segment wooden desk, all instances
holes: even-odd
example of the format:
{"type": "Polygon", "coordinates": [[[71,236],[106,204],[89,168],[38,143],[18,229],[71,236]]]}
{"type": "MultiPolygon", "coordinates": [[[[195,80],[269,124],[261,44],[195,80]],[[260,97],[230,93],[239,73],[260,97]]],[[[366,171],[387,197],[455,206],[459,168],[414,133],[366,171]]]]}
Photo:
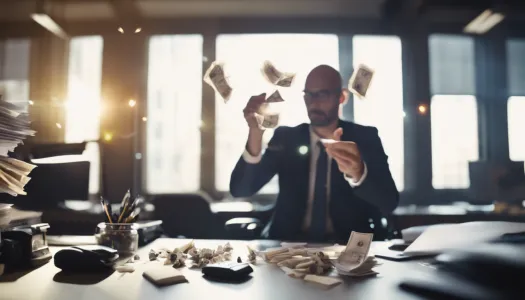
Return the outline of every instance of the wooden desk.
{"type": "MultiPolygon", "coordinates": [[[[420,299],[399,289],[398,282],[407,276],[419,277],[434,270],[416,261],[408,262],[393,262],[381,260],[383,264],[375,268],[380,274],[369,278],[345,278],[343,283],[328,290],[299,279],[290,278],[276,266],[267,264],[261,261],[254,268],[251,279],[241,284],[231,284],[211,282],[202,277],[201,270],[185,268],[181,269],[189,282],[161,288],[156,287],[142,277],[142,271],[151,264],[161,262],[147,262],[148,251],[152,248],[157,249],[162,247],[175,248],[188,240],[166,239],[159,239],[138,251],[142,262],[135,263],[136,272],[123,274],[115,272],[98,283],[82,284],[63,283],[72,279],[65,280],[58,275],[60,271],[52,261],[12,282],[4,282],[0,276],[0,299],[19,299],[30,300],[34,299],[51,300],[89,300],[124,299],[128,300],[141,299],[155,300],[160,299],[204,299],[208,300],[237,299],[263,300],[292,299],[420,299]]],[[[271,241],[231,241],[234,251],[234,259],[239,255],[244,259],[247,244],[260,248],[274,246],[279,243],[271,241]]],[[[214,240],[194,240],[197,247],[215,247],[226,242],[214,240]]],[[[52,252],[56,252],[59,248],[54,247],[52,252]]],[[[374,247],[381,245],[375,243],[374,247]]]]}

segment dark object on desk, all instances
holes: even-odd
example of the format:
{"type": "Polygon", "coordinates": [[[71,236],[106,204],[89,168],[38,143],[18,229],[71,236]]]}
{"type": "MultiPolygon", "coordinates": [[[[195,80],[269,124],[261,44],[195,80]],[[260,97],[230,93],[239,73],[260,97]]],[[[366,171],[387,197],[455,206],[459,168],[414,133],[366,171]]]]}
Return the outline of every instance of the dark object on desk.
{"type": "Polygon", "coordinates": [[[420,255],[409,255],[403,252],[399,251],[390,250],[388,249],[389,250],[384,250],[380,252],[374,252],[376,257],[377,257],[388,260],[395,261],[404,261],[421,259],[427,257],[428,257],[428,255],[424,256],[420,255]]]}
{"type": "Polygon", "coordinates": [[[394,243],[390,244],[385,244],[380,246],[382,247],[377,247],[374,251],[374,256],[384,259],[394,261],[403,261],[420,259],[435,255],[426,255],[416,254],[418,255],[410,254],[410,255],[403,252],[409,245],[405,243],[394,243]]]}
{"type": "Polygon", "coordinates": [[[490,286],[495,289],[516,290],[522,291],[525,296],[525,288],[523,284],[525,281],[525,248],[521,246],[498,244],[485,244],[473,247],[467,249],[447,252],[436,257],[436,261],[441,264],[441,269],[445,271],[454,273],[475,282],[485,286],[490,286]]]}
{"type": "Polygon", "coordinates": [[[439,270],[434,274],[436,278],[427,278],[416,280],[410,280],[403,282],[402,287],[420,293],[434,295],[438,298],[457,299],[522,299],[525,294],[525,262],[524,247],[506,244],[482,244],[466,249],[448,251],[436,257],[439,270]]]}
{"type": "Polygon", "coordinates": [[[246,279],[253,270],[248,263],[226,262],[219,263],[208,265],[202,268],[202,272],[207,278],[211,280],[215,280],[223,282],[238,282],[246,279]]]}
{"type": "Polygon", "coordinates": [[[27,196],[19,196],[18,206],[30,209],[56,208],[60,202],[69,199],[76,199],[81,200],[88,199],[89,193],[89,176],[90,162],[86,161],[75,161],[77,162],[57,163],[35,163],[38,167],[33,170],[31,174],[32,180],[24,187],[27,192],[27,196]]]}
{"type": "Polygon", "coordinates": [[[149,221],[139,221],[135,223],[138,225],[139,246],[143,246],[146,245],[160,237],[163,233],[162,225],[163,221],[161,220],[153,220],[149,221]]]}
{"type": "Polygon", "coordinates": [[[395,251],[403,251],[411,244],[403,243],[404,244],[398,243],[400,244],[393,244],[387,248],[390,250],[395,251]]]}
{"type": "Polygon", "coordinates": [[[64,271],[73,272],[87,272],[106,271],[114,265],[119,256],[118,255],[117,251],[111,248],[103,246],[78,246],[61,250],[56,253],[54,257],[54,265],[64,271]]]}
{"type": "Polygon", "coordinates": [[[478,203],[492,203],[495,201],[510,203],[521,203],[525,196],[525,181],[524,162],[520,161],[494,162],[477,161],[475,162],[469,162],[470,185],[469,192],[472,198],[478,203]]]}
{"type": "Polygon", "coordinates": [[[502,235],[501,237],[493,241],[493,243],[497,243],[516,244],[524,244],[525,246],[525,232],[519,232],[517,233],[510,233],[502,235]]]}
{"type": "Polygon", "coordinates": [[[29,153],[31,159],[36,159],[52,157],[66,155],[81,155],[85,151],[87,142],[83,142],[81,143],[70,143],[64,144],[66,143],[52,144],[41,144],[33,145],[30,149],[30,155],[29,153]]]}
{"type": "Polygon", "coordinates": [[[0,262],[6,265],[6,270],[10,271],[20,269],[40,266],[48,262],[52,256],[49,249],[46,238],[46,233],[50,225],[46,223],[42,223],[40,224],[16,227],[1,233],[0,262]]]}

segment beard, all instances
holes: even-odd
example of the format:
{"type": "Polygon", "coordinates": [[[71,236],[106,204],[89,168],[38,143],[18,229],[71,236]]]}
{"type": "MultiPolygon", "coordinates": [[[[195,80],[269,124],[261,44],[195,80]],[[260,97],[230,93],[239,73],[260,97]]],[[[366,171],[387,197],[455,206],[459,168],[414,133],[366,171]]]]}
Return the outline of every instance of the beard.
{"type": "Polygon", "coordinates": [[[308,112],[309,119],[312,126],[321,127],[327,126],[331,124],[338,119],[338,113],[337,107],[335,111],[331,111],[328,113],[319,110],[313,109],[308,112]]]}

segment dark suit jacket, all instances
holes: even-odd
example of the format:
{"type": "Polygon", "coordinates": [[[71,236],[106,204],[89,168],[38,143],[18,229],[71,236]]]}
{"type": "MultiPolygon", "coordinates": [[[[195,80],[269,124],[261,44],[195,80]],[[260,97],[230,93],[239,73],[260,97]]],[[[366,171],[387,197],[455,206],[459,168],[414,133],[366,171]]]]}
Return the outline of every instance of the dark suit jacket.
{"type": "MultiPolygon", "coordinates": [[[[248,197],[258,192],[275,174],[279,174],[279,184],[280,190],[275,207],[275,211],[266,233],[268,238],[293,240],[300,236],[306,208],[308,193],[310,160],[309,151],[307,155],[301,155],[298,150],[301,146],[310,147],[310,139],[309,124],[302,124],[295,127],[280,127],[276,129],[273,137],[263,155],[261,162],[257,164],[248,164],[241,156],[232,173],[230,184],[230,192],[235,197],[248,197]]],[[[399,195],[389,169],[386,155],[384,151],[376,128],[358,125],[350,122],[340,121],[338,126],[343,128],[342,140],[355,142],[358,146],[363,160],[367,164],[368,173],[366,178],[359,187],[352,188],[338,169],[336,161],[332,159],[331,176],[331,197],[329,203],[329,210],[336,239],[346,241],[352,231],[365,232],[374,232],[378,230],[376,225],[372,230],[369,220],[379,220],[393,211],[398,204],[399,195]]]]}

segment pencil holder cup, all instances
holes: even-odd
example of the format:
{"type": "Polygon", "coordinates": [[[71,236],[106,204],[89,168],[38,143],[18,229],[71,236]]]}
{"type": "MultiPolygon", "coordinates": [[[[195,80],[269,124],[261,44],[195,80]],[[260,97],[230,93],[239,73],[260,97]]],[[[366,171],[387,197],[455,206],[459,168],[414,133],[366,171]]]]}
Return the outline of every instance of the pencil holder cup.
{"type": "Polygon", "coordinates": [[[96,229],[95,236],[98,244],[112,248],[118,251],[119,255],[130,255],[136,252],[138,248],[138,237],[137,224],[133,223],[99,223],[96,229]]]}

